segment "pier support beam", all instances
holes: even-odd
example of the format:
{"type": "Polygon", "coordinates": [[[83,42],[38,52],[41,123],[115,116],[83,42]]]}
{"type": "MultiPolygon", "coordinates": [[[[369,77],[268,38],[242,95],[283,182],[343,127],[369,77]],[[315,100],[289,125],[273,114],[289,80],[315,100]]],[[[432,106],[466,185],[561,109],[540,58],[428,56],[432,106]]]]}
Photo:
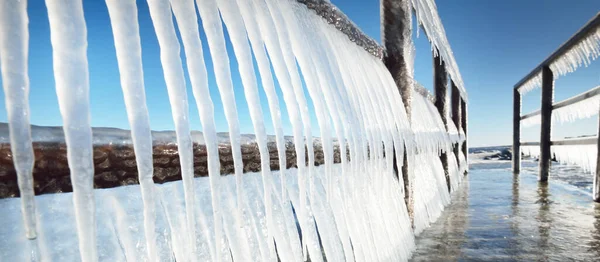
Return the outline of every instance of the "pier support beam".
{"type": "MultiPolygon", "coordinates": [[[[600,202],[600,139],[599,137],[597,144],[597,160],[593,183],[593,200],[596,202],[600,202]]],[[[600,138],[600,116],[599,119],[599,130],[598,135],[600,138]]]]}
{"type": "MultiPolygon", "coordinates": [[[[394,80],[399,91],[409,120],[411,119],[411,98],[413,86],[412,78],[408,69],[408,63],[411,63],[405,55],[406,52],[411,50],[404,50],[411,47],[412,23],[412,10],[409,0],[381,0],[380,4],[381,12],[381,23],[382,27],[381,34],[381,38],[386,50],[386,54],[383,60],[394,80]]],[[[412,171],[409,167],[408,154],[405,146],[402,168],[402,179],[404,183],[405,200],[409,216],[412,222],[414,222],[414,201],[412,179],[412,171]]]]}
{"type": "Polygon", "coordinates": [[[547,66],[542,67],[542,77],[541,112],[540,153],[539,166],[539,172],[538,181],[543,182],[547,182],[551,161],[551,120],[552,112],[554,80],[552,70],[547,66]]]}
{"type": "MultiPolygon", "coordinates": [[[[460,130],[462,126],[461,115],[461,99],[459,91],[453,80],[450,80],[452,86],[451,93],[451,104],[452,120],[457,129],[460,135],[460,130]]],[[[460,168],[460,162],[459,153],[461,153],[462,147],[462,143],[460,142],[453,146],[453,151],[455,155],[457,162],[460,168]]]]}
{"type": "Polygon", "coordinates": [[[461,97],[461,121],[465,139],[463,143],[462,144],[462,151],[464,155],[466,168],[465,169],[465,176],[468,172],[469,168],[469,164],[468,143],[468,112],[467,103],[461,97]]]}
{"type": "Polygon", "coordinates": [[[512,162],[513,174],[519,174],[521,167],[521,151],[520,140],[521,104],[521,95],[517,86],[513,91],[513,143],[512,162]]]}
{"type": "MultiPolygon", "coordinates": [[[[433,56],[433,64],[434,90],[436,99],[435,104],[443,122],[447,133],[448,129],[448,101],[447,97],[448,93],[448,76],[446,71],[444,62],[439,55],[435,57],[435,53],[440,53],[436,51],[433,56]]],[[[440,155],[440,160],[441,160],[445,175],[448,189],[450,192],[451,186],[449,173],[448,168],[448,152],[442,152],[440,155]]]]}

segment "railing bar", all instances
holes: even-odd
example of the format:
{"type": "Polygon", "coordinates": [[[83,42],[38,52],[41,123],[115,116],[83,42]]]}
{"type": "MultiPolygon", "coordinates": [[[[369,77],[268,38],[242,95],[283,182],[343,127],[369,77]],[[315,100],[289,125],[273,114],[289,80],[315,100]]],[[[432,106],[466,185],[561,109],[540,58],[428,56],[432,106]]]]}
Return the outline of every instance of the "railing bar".
{"type": "Polygon", "coordinates": [[[541,144],[538,142],[522,142],[521,141],[520,146],[538,146],[541,144]]]}
{"type": "MultiPolygon", "coordinates": [[[[598,139],[597,137],[590,137],[592,138],[571,139],[561,140],[551,141],[551,145],[555,146],[566,145],[592,145],[597,143],[598,139]]],[[[538,142],[521,142],[520,145],[523,146],[538,146],[541,144],[538,142]]]]}
{"type": "Polygon", "coordinates": [[[553,111],[554,110],[571,105],[572,104],[588,99],[600,94],[600,86],[598,86],[578,95],[572,97],[556,103],[552,106],[553,111]]]}
{"type": "Polygon", "coordinates": [[[538,111],[535,111],[531,113],[521,116],[520,119],[521,121],[526,119],[529,118],[533,117],[537,115],[540,115],[541,114],[541,110],[536,110],[538,111]]]}
{"type": "MultiPolygon", "coordinates": [[[[594,97],[598,95],[600,95],[600,86],[598,86],[585,92],[564,100],[556,103],[552,105],[552,110],[554,110],[568,106],[585,100],[594,97]]],[[[540,114],[542,110],[536,110],[536,111],[526,114],[520,117],[521,121],[526,119],[540,114]]]]}
{"type": "Polygon", "coordinates": [[[597,137],[592,137],[588,138],[574,139],[561,140],[555,141],[551,141],[551,145],[592,145],[597,143],[598,139],[597,137]]]}
{"type": "Polygon", "coordinates": [[[600,11],[592,19],[588,21],[584,27],[583,27],[564,43],[546,59],[515,85],[515,88],[518,89],[527,81],[535,76],[545,66],[549,66],[553,61],[561,56],[565,53],[574,45],[578,43],[582,39],[587,36],[587,34],[600,25],[600,11]]]}

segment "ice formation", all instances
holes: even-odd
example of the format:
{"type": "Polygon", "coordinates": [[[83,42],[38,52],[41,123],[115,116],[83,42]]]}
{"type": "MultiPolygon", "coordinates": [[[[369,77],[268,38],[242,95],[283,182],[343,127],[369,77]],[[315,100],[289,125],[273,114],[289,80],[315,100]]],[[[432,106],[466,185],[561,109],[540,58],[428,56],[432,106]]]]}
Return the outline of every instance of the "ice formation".
{"type": "Polygon", "coordinates": [[[87,30],[81,1],[74,1],[67,6],[57,1],[47,0],[46,4],[49,20],[53,53],[53,63],[57,96],[63,122],[71,179],[73,187],[73,196],[75,220],[77,227],[77,235],[79,242],[79,249],[82,261],[96,261],[98,257],[96,242],[96,217],[93,184],[94,172],[92,138],[90,123],[89,96],[89,77],[87,57],[87,30]]]}
{"type": "Polygon", "coordinates": [[[173,26],[171,7],[167,0],[148,0],[148,4],[152,20],[159,43],[160,47],[162,65],[174,122],[176,131],[177,142],[184,188],[186,208],[185,209],[188,241],[187,242],[192,254],[196,254],[196,230],[195,207],[193,177],[193,151],[189,123],[189,115],[186,87],[180,54],[180,44],[173,26]]]}
{"type": "Polygon", "coordinates": [[[156,204],[155,200],[153,176],[152,138],[146,101],[141,55],[141,42],[139,34],[139,27],[137,21],[137,7],[134,0],[106,0],[113,29],[114,39],[122,86],[131,130],[131,134],[135,152],[144,209],[144,229],[149,261],[159,261],[157,255],[155,222],[156,218],[156,204]]]}
{"type": "Polygon", "coordinates": [[[2,71],[2,78],[10,132],[10,144],[17,176],[21,200],[21,211],[25,225],[26,237],[32,239],[36,237],[35,206],[32,171],[33,171],[34,156],[29,118],[29,90],[28,63],[29,33],[27,29],[28,24],[27,5],[26,1],[3,1],[0,5],[0,17],[4,18],[0,25],[0,67],[2,71]]]}
{"type": "Polygon", "coordinates": [[[451,78],[456,85],[463,98],[467,99],[467,94],[464,87],[464,83],[445,32],[443,25],[438,13],[436,5],[434,0],[411,0],[416,16],[418,22],[423,28],[431,44],[435,56],[440,56],[446,65],[446,69],[451,78]]]}
{"type": "Polygon", "coordinates": [[[539,158],[540,152],[540,147],[538,146],[522,146],[522,151],[524,155],[536,158],[539,158]]]}
{"type": "MultiPolygon", "coordinates": [[[[589,118],[596,115],[600,112],[600,95],[594,95],[578,102],[552,110],[552,123],[566,123],[575,121],[581,119],[589,118]]],[[[526,127],[541,124],[541,115],[537,113],[537,115],[524,119],[521,123],[523,127],[526,127]]],[[[600,88],[600,86],[589,90],[592,91],[600,88]]],[[[555,103],[555,105],[559,103],[555,103]]]]}
{"type": "MultiPolygon", "coordinates": [[[[116,261],[131,260],[172,261],[293,261],[407,261],[414,247],[414,236],[438,218],[450,198],[439,153],[448,152],[451,188],[456,189],[467,167],[465,155],[451,153],[452,145],[464,141],[464,130],[449,122],[449,133],[432,102],[419,92],[413,90],[412,119],[408,117],[394,81],[384,64],[301,3],[289,0],[148,0],[150,14],[160,47],[161,61],[176,129],[176,133],[150,132],[145,98],[136,0],[107,0],[127,110],[132,131],[130,136],[121,130],[104,130],[106,134],[134,145],[141,185],[93,191],[92,142],[102,143],[107,140],[93,140],[89,124],[88,79],[86,52],[86,32],[81,1],[66,6],[47,0],[54,54],[56,85],[64,123],[64,136],[68,146],[74,193],[40,196],[36,221],[33,212],[25,212],[25,223],[18,217],[18,199],[0,200],[0,219],[16,226],[0,228],[0,233],[9,245],[0,245],[0,258],[16,262],[34,254],[51,260],[116,261]],[[232,77],[239,73],[243,92],[248,103],[261,161],[261,172],[242,174],[241,143],[251,139],[240,134],[232,77]],[[272,172],[259,88],[265,92],[274,127],[280,166],[286,166],[286,146],[277,91],[281,92],[291,125],[296,155],[309,158],[297,157],[297,168],[272,172]],[[177,139],[183,181],[157,185],[152,184],[152,141],[177,139]],[[216,132],[214,107],[210,95],[201,34],[206,36],[218,89],[228,123],[228,137],[216,132]],[[191,132],[181,45],[184,49],[187,69],[203,130],[202,134],[191,132]],[[414,232],[407,209],[402,174],[395,173],[403,168],[400,160],[406,154],[413,171],[408,175],[414,182],[414,232]],[[193,142],[207,145],[209,178],[193,178],[193,142]],[[236,176],[221,177],[218,148],[225,141],[231,146],[236,176]],[[321,143],[326,164],[316,168],[313,143],[321,143]],[[40,229],[38,238],[22,246],[24,233],[34,226],[40,229]],[[313,130],[310,110],[314,110],[318,126],[313,130]],[[238,63],[238,70],[231,70],[230,57],[238,63]],[[232,54],[226,49],[227,36],[233,48],[232,54]],[[80,246],[67,245],[77,236],[80,246]],[[341,162],[333,164],[337,148],[341,162]],[[313,139],[313,131],[318,130],[320,138],[313,139]],[[72,195],[75,205],[65,204],[72,195]]],[[[432,43],[447,64],[451,75],[465,98],[464,87],[433,0],[413,0],[415,10],[432,43]]],[[[1,25],[11,25],[15,17],[26,25],[25,4],[0,3],[1,11],[12,15],[0,17],[1,25]]],[[[11,136],[24,135],[17,140],[30,145],[29,130],[11,130],[11,136]]],[[[63,134],[51,129],[42,136],[60,141],[63,134]]],[[[27,39],[17,39],[16,50],[27,50],[27,39]]],[[[10,101],[27,106],[26,93],[10,101]]],[[[2,75],[6,91],[10,79],[2,75]]],[[[18,76],[27,80],[25,67],[18,76]]]]}
{"type": "Polygon", "coordinates": [[[584,169],[585,172],[595,173],[596,169],[597,159],[597,144],[591,145],[556,145],[551,147],[551,151],[557,161],[563,164],[572,165],[576,165],[584,169]]]}
{"type": "MultiPolygon", "coordinates": [[[[555,80],[562,76],[573,72],[582,66],[586,67],[594,60],[600,56],[600,27],[589,32],[587,36],[583,37],[578,43],[573,46],[563,54],[559,56],[555,60],[551,61],[549,66],[553,73],[553,76],[555,80]]],[[[521,95],[525,94],[530,91],[541,86],[542,82],[541,76],[541,72],[539,72],[522,84],[519,88],[521,95]]]]}

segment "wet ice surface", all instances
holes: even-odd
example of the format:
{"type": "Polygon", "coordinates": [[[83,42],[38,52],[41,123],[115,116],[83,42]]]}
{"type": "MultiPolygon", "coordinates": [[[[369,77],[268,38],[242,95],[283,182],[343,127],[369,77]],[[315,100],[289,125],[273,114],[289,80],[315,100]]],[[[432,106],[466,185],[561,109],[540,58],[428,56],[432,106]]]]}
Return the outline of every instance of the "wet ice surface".
{"type": "Polygon", "coordinates": [[[440,218],[417,238],[417,249],[413,256],[412,261],[597,261],[600,256],[600,205],[592,202],[590,193],[585,186],[579,188],[574,181],[591,181],[592,176],[583,174],[576,168],[555,165],[550,175],[550,182],[548,186],[538,186],[536,162],[524,161],[521,175],[513,178],[509,161],[473,161],[468,177],[452,196],[452,204],[448,206],[440,218]],[[569,174],[580,178],[566,178],[569,174]]]}

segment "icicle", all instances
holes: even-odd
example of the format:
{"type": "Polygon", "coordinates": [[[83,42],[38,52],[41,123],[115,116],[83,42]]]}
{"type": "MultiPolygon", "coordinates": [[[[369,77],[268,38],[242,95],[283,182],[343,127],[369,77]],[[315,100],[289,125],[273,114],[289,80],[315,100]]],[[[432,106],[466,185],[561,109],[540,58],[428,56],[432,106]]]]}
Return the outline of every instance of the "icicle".
{"type": "Polygon", "coordinates": [[[593,173],[596,171],[597,157],[597,144],[591,145],[568,145],[552,146],[551,149],[552,154],[555,156],[557,161],[563,164],[572,165],[576,165],[582,168],[586,172],[593,173]]]}
{"type": "Polygon", "coordinates": [[[538,146],[522,146],[522,151],[524,155],[536,158],[539,158],[540,152],[540,147],[538,146]]]}
{"type": "Polygon", "coordinates": [[[561,76],[571,73],[578,69],[582,65],[586,67],[594,60],[596,60],[600,54],[600,28],[597,28],[591,32],[557,59],[550,64],[550,68],[554,74],[554,80],[561,76]]]}
{"type": "Polygon", "coordinates": [[[0,66],[2,70],[2,79],[9,125],[11,150],[13,157],[13,161],[17,174],[21,203],[21,210],[26,237],[30,239],[36,238],[36,213],[33,184],[33,174],[34,154],[32,144],[29,115],[29,87],[28,64],[29,33],[28,29],[27,1],[1,1],[0,6],[0,66]]]}
{"type": "Polygon", "coordinates": [[[529,127],[542,124],[541,123],[541,114],[537,114],[537,115],[521,120],[521,126],[524,127],[529,127]]]}
{"type": "Polygon", "coordinates": [[[172,110],[172,114],[175,124],[179,156],[184,187],[184,191],[186,214],[186,220],[191,259],[194,260],[197,248],[196,241],[195,201],[194,196],[193,150],[189,124],[188,109],[188,103],[186,91],[186,87],[180,55],[180,45],[175,32],[173,24],[170,3],[166,0],[148,0],[148,4],[151,16],[159,42],[161,53],[161,61],[163,68],[167,89],[172,110]]]}
{"type": "Polygon", "coordinates": [[[449,43],[434,0],[411,0],[414,7],[418,23],[422,25],[427,35],[433,50],[438,50],[440,55],[445,63],[448,73],[460,91],[462,97],[466,100],[467,94],[465,90],[463,81],[449,43]]]}
{"type": "MultiPolygon", "coordinates": [[[[556,123],[561,123],[572,122],[576,120],[588,118],[594,116],[598,114],[600,109],[600,94],[595,96],[591,97],[573,104],[553,110],[552,112],[553,122],[556,123]]],[[[599,86],[593,89],[600,88],[599,86]]]]}
{"type": "MultiPolygon", "coordinates": [[[[221,182],[220,165],[218,146],[218,141],[214,117],[214,106],[209,92],[207,72],[204,60],[202,44],[199,35],[195,5],[193,0],[171,0],[173,11],[178,22],[179,29],[183,41],[187,59],[186,60],[192,86],[193,94],[195,99],[203,129],[203,135],[207,152],[207,159],[211,191],[211,203],[213,207],[214,226],[215,238],[220,240],[222,233],[220,189],[221,182]]],[[[238,205],[243,204],[241,188],[241,177],[236,177],[237,185],[237,201],[238,205]]],[[[242,212],[242,208],[238,206],[237,213],[237,219],[241,220],[242,212]]],[[[211,254],[216,257],[215,250],[220,249],[218,240],[216,246],[211,254]]]]}
{"type": "Polygon", "coordinates": [[[154,194],[152,146],[152,139],[149,121],[149,117],[145,99],[145,95],[141,54],[141,47],[137,17],[137,7],[134,0],[106,0],[107,7],[110,15],[121,78],[121,83],[124,94],[129,121],[131,127],[132,137],[142,194],[144,210],[144,229],[149,261],[158,261],[155,227],[156,215],[156,206],[154,194]]]}
{"type": "Polygon", "coordinates": [[[93,187],[94,171],[92,139],[92,134],[90,124],[89,95],[89,76],[87,58],[87,33],[81,1],[60,1],[46,0],[50,25],[51,39],[53,50],[53,61],[57,95],[63,122],[71,180],[73,187],[73,198],[79,243],[79,248],[82,261],[97,261],[95,203],[93,187]]]}
{"type": "MultiPolygon", "coordinates": [[[[249,1],[239,0],[237,2],[240,7],[241,14],[245,24],[249,39],[252,45],[252,50],[255,56],[261,77],[262,86],[265,91],[273,124],[275,131],[278,154],[280,175],[284,177],[287,163],[286,158],[286,146],[281,119],[281,113],[277,93],[276,93],[268,59],[264,45],[264,42],[260,34],[256,19],[254,15],[256,12],[252,4],[249,1]]],[[[284,180],[281,179],[282,201],[285,201],[286,197],[286,193],[284,180]]]]}

